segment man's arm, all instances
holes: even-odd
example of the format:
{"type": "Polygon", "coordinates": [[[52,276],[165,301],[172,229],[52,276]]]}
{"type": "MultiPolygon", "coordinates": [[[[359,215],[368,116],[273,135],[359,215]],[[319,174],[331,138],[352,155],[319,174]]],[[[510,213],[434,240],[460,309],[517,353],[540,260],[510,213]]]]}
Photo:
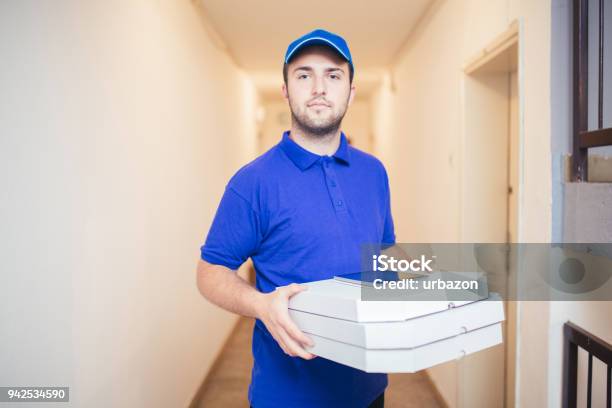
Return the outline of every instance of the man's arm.
{"type": "Polygon", "coordinates": [[[260,319],[285,353],[293,357],[298,356],[305,359],[311,359],[316,357],[305,350],[303,346],[312,346],[313,342],[299,329],[291,319],[288,312],[288,305],[290,297],[308,288],[297,284],[279,287],[273,292],[266,294],[259,292],[235,272],[224,266],[211,264],[200,259],[197,268],[197,285],[200,292],[206,299],[225,310],[245,316],[260,319]]]}

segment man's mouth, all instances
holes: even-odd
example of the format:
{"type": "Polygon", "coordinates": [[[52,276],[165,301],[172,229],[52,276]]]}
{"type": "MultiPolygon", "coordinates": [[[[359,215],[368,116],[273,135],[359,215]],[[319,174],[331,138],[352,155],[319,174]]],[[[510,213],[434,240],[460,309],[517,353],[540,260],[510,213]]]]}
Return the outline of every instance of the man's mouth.
{"type": "Polygon", "coordinates": [[[330,105],[329,104],[322,101],[316,101],[306,105],[309,107],[330,107],[330,105]]]}

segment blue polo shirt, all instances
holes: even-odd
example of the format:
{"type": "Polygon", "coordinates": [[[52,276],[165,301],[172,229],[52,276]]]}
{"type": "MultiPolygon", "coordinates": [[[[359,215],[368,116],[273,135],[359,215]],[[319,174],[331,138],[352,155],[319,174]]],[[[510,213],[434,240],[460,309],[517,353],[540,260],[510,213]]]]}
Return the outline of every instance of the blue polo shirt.
{"type": "MultiPolygon", "coordinates": [[[[256,287],[263,293],[271,292],[278,286],[327,279],[337,275],[361,271],[360,245],[376,243],[393,244],[395,239],[387,174],[381,162],[372,156],[350,146],[342,132],[339,148],[333,156],[320,156],[302,148],[285,132],[280,143],[238,171],[228,183],[202,250],[201,259],[236,270],[250,257],[256,270],[256,287]]],[[[352,408],[367,407],[387,386],[387,374],[370,374],[319,357],[311,360],[286,355],[271,336],[261,321],[257,320],[254,328],[252,348],[254,359],[249,399],[254,408],[328,408],[352,408]]]]}

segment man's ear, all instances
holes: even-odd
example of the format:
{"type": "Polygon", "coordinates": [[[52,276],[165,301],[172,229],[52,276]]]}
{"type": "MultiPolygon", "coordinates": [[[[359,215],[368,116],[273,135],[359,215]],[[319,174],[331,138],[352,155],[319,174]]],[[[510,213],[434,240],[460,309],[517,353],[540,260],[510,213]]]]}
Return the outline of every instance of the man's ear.
{"type": "Polygon", "coordinates": [[[283,83],[282,88],[281,87],[283,96],[287,101],[288,99],[288,94],[287,87],[285,83],[283,83]]]}
{"type": "Polygon", "coordinates": [[[351,84],[349,97],[348,106],[350,106],[351,105],[356,93],[356,89],[354,84],[351,84]]]}

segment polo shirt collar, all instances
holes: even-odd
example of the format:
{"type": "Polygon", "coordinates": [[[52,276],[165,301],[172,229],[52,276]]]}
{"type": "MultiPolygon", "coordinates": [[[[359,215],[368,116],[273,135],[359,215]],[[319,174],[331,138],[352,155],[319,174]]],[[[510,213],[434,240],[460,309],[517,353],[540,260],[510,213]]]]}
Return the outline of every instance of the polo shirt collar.
{"type": "MultiPolygon", "coordinates": [[[[285,153],[298,168],[303,171],[312,166],[312,165],[323,157],[307,150],[300,146],[288,136],[291,131],[284,131],[280,145],[280,146],[285,153]]],[[[350,157],[350,153],[347,140],[345,134],[341,131],[340,140],[340,144],[333,157],[341,162],[348,165],[350,157]]]]}

